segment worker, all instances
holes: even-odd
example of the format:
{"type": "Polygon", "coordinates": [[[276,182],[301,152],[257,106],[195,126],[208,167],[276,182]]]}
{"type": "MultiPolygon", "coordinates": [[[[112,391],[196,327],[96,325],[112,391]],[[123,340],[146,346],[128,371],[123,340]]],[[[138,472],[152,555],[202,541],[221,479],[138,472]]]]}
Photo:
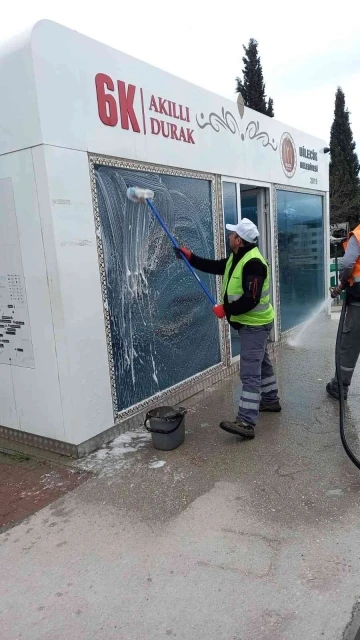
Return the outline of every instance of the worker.
{"type": "MultiPolygon", "coordinates": [[[[341,262],[339,277],[340,283],[335,287],[330,290],[332,298],[338,298],[344,290],[346,296],[345,303],[347,306],[343,332],[342,332],[340,349],[341,357],[341,370],[344,393],[344,398],[347,399],[349,389],[354,371],[360,352],[360,224],[349,234],[348,238],[343,244],[345,252],[341,262]]],[[[339,399],[339,389],[336,376],[326,385],[326,392],[334,398],[339,399]]]]}
{"type": "Polygon", "coordinates": [[[259,232],[255,224],[245,217],[236,225],[227,224],[226,228],[230,231],[229,242],[231,252],[228,258],[216,260],[205,259],[194,254],[186,247],[174,250],[178,258],[183,254],[194,268],[202,272],[223,276],[222,295],[222,303],[212,309],[218,318],[226,318],[230,325],[240,333],[240,374],[242,389],[237,416],[234,421],[224,421],[220,423],[220,428],[230,433],[252,440],[255,436],[255,428],[260,411],[279,412],[281,409],[275,375],[268,353],[267,342],[273,325],[274,311],[270,301],[270,283],[269,268],[258,247],[259,232]]]}

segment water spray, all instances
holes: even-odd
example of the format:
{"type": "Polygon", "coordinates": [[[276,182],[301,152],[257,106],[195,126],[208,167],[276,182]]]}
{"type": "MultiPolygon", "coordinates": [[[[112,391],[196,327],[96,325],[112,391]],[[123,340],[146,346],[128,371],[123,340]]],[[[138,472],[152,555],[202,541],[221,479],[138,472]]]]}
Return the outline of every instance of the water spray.
{"type": "MultiPolygon", "coordinates": [[[[335,357],[336,371],[336,376],[339,393],[339,420],[340,436],[343,447],[346,453],[355,466],[360,470],[360,461],[352,451],[346,439],[345,430],[345,403],[343,383],[341,367],[341,340],[346,314],[346,309],[347,305],[346,300],[343,303],[339,323],[336,341],[335,357]]],[[[302,336],[304,335],[309,326],[320,313],[323,312],[330,301],[327,297],[305,323],[301,327],[299,332],[294,338],[290,337],[287,342],[292,347],[298,347],[300,344],[302,336]]]]}
{"type": "Polygon", "coordinates": [[[295,336],[290,336],[287,340],[288,345],[292,347],[300,347],[302,339],[306,334],[309,327],[314,321],[317,317],[319,315],[326,309],[330,302],[330,301],[327,297],[315,310],[310,317],[306,320],[302,324],[299,329],[295,336]]]}

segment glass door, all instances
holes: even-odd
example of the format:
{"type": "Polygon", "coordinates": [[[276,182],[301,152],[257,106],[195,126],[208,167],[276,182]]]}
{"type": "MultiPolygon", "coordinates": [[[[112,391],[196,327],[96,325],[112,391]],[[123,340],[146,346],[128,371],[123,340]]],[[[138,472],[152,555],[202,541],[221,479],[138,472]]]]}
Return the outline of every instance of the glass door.
{"type": "Polygon", "coordinates": [[[267,224],[267,213],[269,209],[269,189],[265,188],[245,189],[241,184],[241,217],[250,219],[258,228],[260,233],[259,242],[259,248],[263,256],[269,261],[268,233],[267,224]]]}
{"type": "MultiPolygon", "coordinates": [[[[267,187],[259,187],[243,184],[239,182],[231,182],[223,181],[223,199],[224,225],[229,224],[235,224],[243,218],[248,218],[258,227],[260,235],[259,240],[259,249],[270,266],[271,263],[270,224],[269,220],[270,200],[270,189],[267,187]]],[[[234,329],[230,328],[231,349],[232,357],[238,356],[240,352],[240,346],[238,333],[234,329]]],[[[229,233],[225,229],[226,245],[226,255],[229,255],[230,251],[228,240],[229,233]]],[[[271,280],[270,293],[273,300],[273,289],[271,280]]],[[[270,339],[274,341],[274,330],[271,334],[270,339]]]]}
{"type": "MultiPolygon", "coordinates": [[[[239,205],[239,185],[234,182],[223,182],[223,210],[224,216],[225,238],[226,256],[229,256],[230,252],[229,242],[228,241],[229,233],[226,229],[226,224],[237,224],[241,217],[241,213],[239,205]]],[[[240,355],[240,346],[238,333],[233,328],[229,327],[231,347],[231,354],[233,358],[240,355]]]]}
{"type": "MultiPolygon", "coordinates": [[[[257,225],[260,234],[259,239],[259,248],[268,265],[271,269],[271,249],[269,212],[270,210],[270,192],[269,188],[260,187],[253,189],[249,189],[248,187],[241,185],[241,204],[242,218],[248,218],[257,225]]],[[[270,300],[274,301],[273,294],[272,277],[270,280],[270,300]]],[[[275,341],[275,330],[273,329],[270,335],[270,341],[275,341]]]]}

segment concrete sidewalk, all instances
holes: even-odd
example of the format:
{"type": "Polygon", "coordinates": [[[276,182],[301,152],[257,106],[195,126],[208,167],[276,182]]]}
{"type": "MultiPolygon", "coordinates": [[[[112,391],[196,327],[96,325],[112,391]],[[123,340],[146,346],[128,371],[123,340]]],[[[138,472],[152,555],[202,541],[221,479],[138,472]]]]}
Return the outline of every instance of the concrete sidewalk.
{"type": "MultiPolygon", "coordinates": [[[[234,417],[239,392],[237,379],[228,380],[188,402],[186,443],[174,452],[155,452],[146,433],[127,434],[82,463],[85,468],[98,472],[95,478],[1,536],[1,626],[3,640],[156,640],[167,637],[188,640],[331,640],[355,637],[347,629],[360,597],[360,472],[349,462],[341,446],[338,431],[338,406],[324,392],[324,384],[333,372],[333,354],[337,322],[320,318],[308,335],[307,349],[284,347],[277,352],[276,363],[284,411],[279,415],[261,416],[255,440],[247,443],[218,429],[219,420],[234,417]]],[[[356,425],[360,418],[360,390],[358,374],[348,402],[349,437],[360,455],[356,425]]]]}

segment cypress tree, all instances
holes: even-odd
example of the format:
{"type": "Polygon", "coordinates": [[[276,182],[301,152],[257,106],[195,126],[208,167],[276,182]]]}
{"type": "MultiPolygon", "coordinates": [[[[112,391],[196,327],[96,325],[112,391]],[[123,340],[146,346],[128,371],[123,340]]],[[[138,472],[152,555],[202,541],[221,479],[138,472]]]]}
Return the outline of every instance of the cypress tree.
{"type": "Polygon", "coordinates": [[[345,94],[339,86],[336,93],[334,116],[330,137],[330,217],[332,223],[344,222],[348,221],[351,228],[360,220],[360,190],[359,171],[360,167],[358,157],[355,151],[356,146],[353,137],[350,120],[350,114],[345,104],[345,94]]]}
{"type": "Polygon", "coordinates": [[[273,99],[270,97],[269,96],[267,110],[267,115],[270,117],[274,117],[273,99]]]}
{"type": "Polygon", "coordinates": [[[274,106],[272,98],[266,101],[265,86],[260,56],[258,52],[258,44],[256,40],[251,37],[247,47],[243,45],[245,54],[242,60],[244,65],[243,72],[243,78],[236,77],[236,92],[242,94],[245,106],[246,106],[271,117],[274,117],[274,106]]]}

